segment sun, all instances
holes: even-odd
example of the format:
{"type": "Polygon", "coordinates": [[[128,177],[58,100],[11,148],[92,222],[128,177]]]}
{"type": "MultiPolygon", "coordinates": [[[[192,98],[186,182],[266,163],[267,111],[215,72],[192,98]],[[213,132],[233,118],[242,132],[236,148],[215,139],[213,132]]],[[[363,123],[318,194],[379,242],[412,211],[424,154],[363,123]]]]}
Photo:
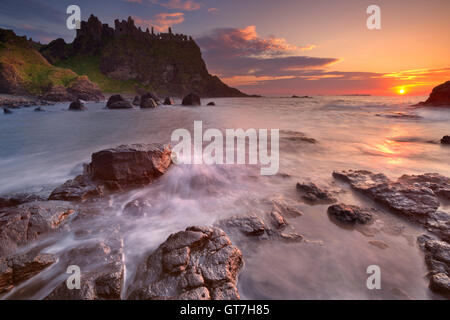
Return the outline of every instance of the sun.
{"type": "Polygon", "coordinates": [[[400,88],[398,91],[399,94],[402,95],[405,93],[405,89],[404,88],[400,88]]]}

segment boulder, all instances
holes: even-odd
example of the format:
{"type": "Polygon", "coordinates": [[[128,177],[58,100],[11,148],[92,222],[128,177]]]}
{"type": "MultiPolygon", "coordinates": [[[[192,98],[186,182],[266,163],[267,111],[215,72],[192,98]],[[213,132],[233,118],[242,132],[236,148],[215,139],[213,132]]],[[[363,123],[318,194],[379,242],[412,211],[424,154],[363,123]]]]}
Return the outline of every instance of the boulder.
{"type": "Polygon", "coordinates": [[[313,204],[330,204],[336,202],[336,198],[332,196],[329,192],[318,187],[314,183],[308,182],[310,183],[297,183],[296,187],[298,192],[300,193],[302,198],[308,203],[313,204]]]}
{"type": "Polygon", "coordinates": [[[435,213],[431,214],[427,220],[425,225],[426,229],[441,239],[445,241],[450,242],[450,214],[442,211],[436,211],[435,213]]]}
{"type": "Polygon", "coordinates": [[[83,111],[87,110],[87,109],[83,103],[78,99],[77,100],[73,102],[69,105],[69,109],[67,110],[74,111],[83,111]]]}
{"type": "Polygon", "coordinates": [[[166,97],[163,103],[165,105],[173,105],[174,103],[173,99],[169,97],[166,97]]]}
{"type": "Polygon", "coordinates": [[[450,107],[450,81],[441,84],[433,88],[431,93],[426,101],[422,102],[419,103],[418,106],[445,106],[450,107]]]}
{"type": "Polygon", "coordinates": [[[40,238],[44,235],[57,231],[63,226],[68,219],[75,215],[76,211],[73,205],[67,203],[56,201],[47,201],[43,202],[33,202],[27,203],[17,206],[0,209],[0,257],[12,254],[16,251],[18,247],[26,245],[40,238]]]}
{"type": "Polygon", "coordinates": [[[189,94],[183,98],[182,103],[182,105],[187,106],[199,106],[201,105],[201,101],[199,96],[198,95],[194,93],[191,93],[189,94]]]}
{"type": "Polygon", "coordinates": [[[220,228],[196,227],[190,227],[183,231],[173,234],[153,253],[145,259],[138,268],[136,275],[131,286],[131,293],[127,299],[150,300],[158,299],[235,300],[240,298],[236,285],[237,277],[243,265],[243,260],[241,251],[233,245],[225,233],[220,228]]]}
{"type": "Polygon", "coordinates": [[[112,95],[108,100],[106,106],[106,108],[111,109],[127,109],[132,108],[132,104],[124,99],[121,95],[112,95]]]}
{"type": "Polygon", "coordinates": [[[216,105],[215,102],[210,102],[206,105],[209,106],[215,106],[216,105]]]}
{"type": "Polygon", "coordinates": [[[118,147],[104,150],[92,154],[91,163],[84,168],[84,173],[56,188],[51,194],[49,200],[85,200],[91,197],[102,196],[108,190],[114,191],[123,188],[142,186],[152,182],[166,172],[171,163],[171,151],[168,146],[157,144],[135,144],[131,145],[122,145],[118,147]]]}
{"type": "Polygon", "coordinates": [[[445,144],[450,145],[450,136],[448,135],[445,136],[440,140],[441,144],[445,144]]]}
{"type": "Polygon", "coordinates": [[[33,110],[36,112],[45,112],[46,110],[41,107],[38,107],[33,110]]]}
{"type": "Polygon", "coordinates": [[[227,229],[234,229],[238,230],[244,234],[248,236],[258,236],[264,234],[266,227],[262,219],[255,215],[246,215],[244,216],[234,216],[221,221],[219,224],[220,225],[227,229]]]}
{"type": "Polygon", "coordinates": [[[340,203],[340,204],[331,205],[327,211],[329,216],[343,223],[348,224],[366,224],[372,221],[373,219],[371,210],[361,208],[357,206],[352,205],[348,205],[340,203]]]}
{"type": "Polygon", "coordinates": [[[5,108],[4,106],[3,110],[4,114],[12,114],[13,113],[9,108],[5,108]]]}
{"type": "Polygon", "coordinates": [[[142,95],[140,101],[140,107],[143,108],[156,108],[157,106],[157,102],[153,99],[151,94],[144,94],[146,95],[142,95]]]}
{"type": "Polygon", "coordinates": [[[66,282],[64,281],[57,286],[45,299],[48,300],[120,300],[124,282],[124,274],[125,270],[124,265],[123,240],[117,234],[113,234],[104,240],[99,240],[82,244],[64,253],[61,259],[65,261],[69,261],[71,265],[76,265],[80,267],[81,272],[80,289],[68,289],[66,282]]]}
{"type": "Polygon", "coordinates": [[[363,170],[356,171],[350,170],[348,171],[333,172],[333,176],[338,179],[348,182],[353,189],[362,193],[397,213],[407,217],[418,222],[425,223],[428,217],[438,209],[440,203],[438,198],[434,191],[429,187],[432,185],[424,182],[420,183],[412,183],[423,178],[429,181],[434,180],[434,176],[423,175],[419,178],[412,176],[404,176],[395,182],[392,181],[383,174],[375,174],[369,171],[363,170]]]}
{"type": "Polygon", "coordinates": [[[58,260],[54,255],[39,253],[32,250],[28,253],[15,255],[4,258],[0,258],[0,294],[6,292],[39,273],[43,270],[58,260]]]}
{"type": "Polygon", "coordinates": [[[77,98],[86,101],[100,101],[104,99],[104,97],[100,89],[97,84],[91,82],[87,76],[80,76],[72,82],[68,88],[67,87],[67,92],[77,98]]]}
{"type": "Polygon", "coordinates": [[[432,239],[425,235],[418,238],[419,244],[421,244],[421,248],[425,251],[425,261],[429,270],[430,283],[429,288],[433,291],[444,295],[450,298],[450,244],[446,242],[432,239]]]}

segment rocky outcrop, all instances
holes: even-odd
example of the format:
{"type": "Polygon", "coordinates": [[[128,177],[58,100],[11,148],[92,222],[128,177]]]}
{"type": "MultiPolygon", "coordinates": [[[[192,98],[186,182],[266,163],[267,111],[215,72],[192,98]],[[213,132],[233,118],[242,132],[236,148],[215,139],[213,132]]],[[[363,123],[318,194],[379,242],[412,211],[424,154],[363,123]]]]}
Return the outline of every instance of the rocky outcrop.
{"type": "Polygon", "coordinates": [[[191,93],[189,94],[183,98],[182,103],[182,105],[187,106],[200,106],[201,104],[200,98],[197,94],[193,93],[191,93]]]}
{"type": "Polygon", "coordinates": [[[136,187],[143,186],[152,182],[166,172],[171,163],[171,152],[168,146],[157,144],[135,144],[131,145],[122,145],[118,147],[104,150],[92,154],[91,163],[85,166],[84,173],[72,180],[68,181],[53,191],[48,199],[55,200],[84,200],[90,197],[103,195],[106,190],[118,190],[124,188],[136,187]]]}
{"type": "Polygon", "coordinates": [[[371,210],[362,208],[352,205],[348,205],[340,203],[341,204],[336,204],[329,207],[327,211],[329,216],[343,223],[348,224],[367,224],[373,220],[373,214],[371,210]]]}
{"type": "Polygon", "coordinates": [[[425,223],[428,217],[435,212],[439,206],[439,202],[438,195],[447,197],[448,186],[448,178],[435,174],[426,174],[418,176],[403,176],[396,181],[392,181],[383,174],[375,174],[369,171],[363,170],[354,171],[350,170],[346,171],[333,172],[333,176],[338,179],[348,182],[352,188],[368,196],[377,202],[384,205],[395,212],[407,217],[417,222],[425,223]]]}
{"type": "Polygon", "coordinates": [[[437,211],[430,215],[425,224],[426,229],[435,235],[439,238],[450,243],[450,214],[442,211],[437,211]]]}
{"type": "Polygon", "coordinates": [[[336,198],[331,195],[331,193],[318,187],[314,183],[308,182],[310,183],[297,183],[296,187],[298,192],[301,194],[302,199],[311,204],[330,204],[336,202],[336,198]]]}
{"type": "Polygon", "coordinates": [[[150,300],[160,299],[201,300],[234,300],[240,298],[236,285],[238,274],[243,265],[243,260],[241,251],[233,245],[228,237],[221,229],[204,227],[190,227],[183,231],[173,234],[153,253],[139,266],[133,283],[129,299],[150,300]]]}
{"type": "Polygon", "coordinates": [[[443,144],[450,145],[450,136],[448,135],[444,136],[440,141],[442,145],[443,144]]]}
{"type": "Polygon", "coordinates": [[[57,261],[56,257],[51,254],[44,254],[31,251],[28,253],[10,256],[6,258],[0,258],[0,294],[8,291],[37,274],[57,261]]]}
{"type": "Polygon", "coordinates": [[[443,241],[438,241],[431,238],[428,236],[424,235],[418,238],[418,241],[420,245],[425,252],[425,261],[429,270],[430,289],[445,296],[450,297],[450,244],[443,241]]]}
{"type": "Polygon", "coordinates": [[[69,109],[67,110],[74,111],[83,111],[87,110],[87,109],[84,104],[84,103],[79,100],[76,100],[69,105],[69,109]]]}
{"type": "Polygon", "coordinates": [[[427,100],[418,104],[418,106],[445,106],[450,107],[450,81],[441,84],[433,88],[427,100]]]}
{"type": "Polygon", "coordinates": [[[56,201],[47,201],[45,202],[33,202],[24,204],[17,206],[0,209],[0,257],[9,255],[15,252],[18,247],[26,245],[40,238],[44,235],[57,231],[63,226],[68,219],[75,215],[77,211],[72,204],[56,201]]]}
{"type": "Polygon", "coordinates": [[[100,101],[105,99],[98,85],[90,81],[87,76],[80,76],[71,83],[67,89],[67,92],[77,98],[86,101],[100,101]]]}
{"type": "Polygon", "coordinates": [[[70,261],[70,264],[79,266],[81,271],[80,289],[68,289],[67,285],[65,281],[58,285],[45,299],[48,300],[120,300],[124,282],[124,263],[123,240],[114,233],[106,239],[101,241],[88,242],[68,251],[64,253],[61,259],[70,261]]]}

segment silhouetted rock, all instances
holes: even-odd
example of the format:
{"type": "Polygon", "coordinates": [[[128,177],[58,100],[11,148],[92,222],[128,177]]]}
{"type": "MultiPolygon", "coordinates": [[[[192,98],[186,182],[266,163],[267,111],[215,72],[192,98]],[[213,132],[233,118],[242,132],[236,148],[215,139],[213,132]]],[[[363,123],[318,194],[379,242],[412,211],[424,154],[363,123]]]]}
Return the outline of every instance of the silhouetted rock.
{"type": "Polygon", "coordinates": [[[238,274],[243,265],[242,254],[239,249],[232,245],[231,241],[221,229],[204,227],[190,227],[185,230],[171,235],[156,251],[146,258],[138,268],[136,275],[131,286],[132,290],[129,299],[149,300],[158,299],[200,300],[235,300],[240,298],[236,285],[238,274]]]}
{"type": "Polygon", "coordinates": [[[311,204],[328,204],[333,203],[337,201],[329,192],[318,187],[314,183],[308,182],[310,183],[297,183],[296,189],[301,195],[303,199],[311,204]]]}
{"type": "Polygon", "coordinates": [[[144,94],[146,95],[142,95],[140,101],[140,107],[143,108],[156,108],[158,104],[157,103],[153,98],[151,94],[144,94]]]}
{"type": "Polygon", "coordinates": [[[450,144],[450,136],[447,135],[445,136],[440,140],[441,144],[450,144]]]}
{"type": "Polygon", "coordinates": [[[4,115],[5,114],[12,114],[13,113],[10,109],[6,108],[3,108],[4,115]]]}
{"type": "Polygon", "coordinates": [[[87,109],[83,103],[79,100],[77,100],[73,102],[69,105],[69,110],[72,111],[83,111],[87,110],[87,109]]]}
{"type": "Polygon", "coordinates": [[[173,99],[169,97],[166,97],[163,103],[165,105],[173,105],[174,103],[173,99]]]}
{"type": "Polygon", "coordinates": [[[216,105],[215,102],[210,102],[206,105],[209,106],[215,106],[216,105]]]}
{"type": "Polygon", "coordinates": [[[19,247],[28,244],[46,234],[59,229],[69,217],[71,217],[76,211],[73,205],[67,203],[55,201],[45,201],[43,202],[35,202],[27,203],[17,206],[0,209],[0,257],[12,254],[19,247]]]}
{"type": "Polygon", "coordinates": [[[27,253],[15,255],[4,258],[0,258],[0,294],[8,291],[37,274],[52,264],[57,260],[55,256],[51,254],[44,254],[31,251],[27,253]]]}
{"type": "Polygon", "coordinates": [[[441,84],[433,88],[431,93],[429,97],[425,102],[421,102],[416,105],[421,106],[445,106],[450,107],[450,81],[441,84]]]}
{"type": "Polygon", "coordinates": [[[193,93],[191,93],[189,94],[183,98],[182,103],[182,105],[187,106],[200,106],[201,104],[200,98],[197,94],[193,93]]]}
{"type": "Polygon", "coordinates": [[[352,205],[348,205],[340,203],[341,204],[336,204],[329,207],[327,211],[328,211],[329,216],[341,222],[348,224],[366,224],[372,221],[372,213],[370,210],[361,208],[357,206],[352,205]]]}

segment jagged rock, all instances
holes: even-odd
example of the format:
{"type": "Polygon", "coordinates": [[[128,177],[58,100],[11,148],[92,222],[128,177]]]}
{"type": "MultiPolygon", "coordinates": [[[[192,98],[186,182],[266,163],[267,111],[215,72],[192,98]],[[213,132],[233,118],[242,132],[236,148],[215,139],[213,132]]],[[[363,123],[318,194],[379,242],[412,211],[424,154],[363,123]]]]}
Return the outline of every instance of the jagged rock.
{"type": "Polygon", "coordinates": [[[41,96],[41,99],[48,101],[56,102],[73,101],[77,98],[73,94],[69,93],[65,87],[61,85],[56,85],[52,87],[46,92],[46,93],[41,96]]]}
{"type": "Polygon", "coordinates": [[[51,254],[45,254],[34,252],[33,250],[28,253],[10,256],[5,258],[0,258],[0,294],[9,290],[39,273],[57,260],[55,256],[51,254]]]}
{"type": "Polygon", "coordinates": [[[201,104],[200,98],[197,94],[193,93],[191,93],[189,94],[183,98],[182,103],[182,105],[187,106],[200,106],[201,104]]]}
{"type": "Polygon", "coordinates": [[[439,201],[435,193],[428,187],[419,183],[411,183],[411,179],[403,177],[394,183],[383,174],[375,174],[369,171],[363,170],[354,171],[350,170],[348,171],[333,172],[333,176],[338,179],[348,182],[352,188],[370,197],[375,201],[382,204],[400,214],[419,222],[424,223],[430,214],[434,213],[439,206],[439,201]]]}
{"type": "Polygon", "coordinates": [[[216,105],[215,102],[210,102],[206,105],[209,106],[215,106],[216,105]]]}
{"type": "Polygon", "coordinates": [[[173,99],[169,97],[166,97],[163,103],[165,105],[173,105],[174,103],[173,99]]]}
{"type": "Polygon", "coordinates": [[[44,202],[37,202],[27,203],[14,207],[0,209],[0,257],[12,254],[20,246],[28,244],[46,234],[56,231],[71,217],[76,213],[74,206],[63,202],[55,201],[48,201],[44,202]]]}
{"type": "Polygon", "coordinates": [[[338,200],[335,198],[326,190],[321,189],[314,184],[315,183],[297,183],[296,189],[301,195],[304,200],[311,204],[328,204],[333,203],[338,200]]]}
{"type": "Polygon", "coordinates": [[[70,264],[79,266],[81,271],[80,289],[68,289],[67,285],[65,281],[58,285],[45,299],[48,300],[120,300],[124,281],[124,265],[123,240],[114,234],[103,241],[90,242],[81,245],[64,253],[62,259],[70,261],[70,264]]]}
{"type": "Polygon", "coordinates": [[[183,231],[173,234],[153,253],[139,266],[132,286],[132,290],[129,299],[149,300],[158,299],[192,299],[235,300],[240,298],[236,286],[237,276],[243,264],[242,252],[231,244],[230,240],[221,229],[204,227],[190,227],[183,231]]]}
{"type": "Polygon", "coordinates": [[[450,200],[450,178],[441,175],[436,173],[427,173],[420,175],[405,175],[401,176],[398,180],[400,182],[406,183],[410,185],[419,186],[431,189],[436,195],[440,197],[445,199],[450,200]]]}
{"type": "Polygon", "coordinates": [[[274,211],[271,211],[270,215],[272,219],[272,221],[276,229],[283,229],[287,226],[287,222],[283,216],[279,212],[272,210],[274,211]]]}
{"type": "Polygon", "coordinates": [[[445,136],[440,140],[441,144],[450,144],[450,136],[448,135],[445,136]]]}
{"type": "Polygon", "coordinates": [[[262,219],[255,215],[248,215],[244,216],[236,216],[230,217],[218,223],[228,229],[229,228],[238,230],[244,234],[248,236],[258,236],[264,234],[266,227],[262,219]]]}
{"type": "Polygon", "coordinates": [[[424,235],[418,238],[419,243],[425,252],[425,261],[430,272],[430,289],[438,293],[448,296],[450,296],[450,244],[446,242],[434,240],[424,235]]]}
{"type": "Polygon", "coordinates": [[[143,108],[156,108],[158,104],[157,103],[154,99],[153,99],[151,94],[144,94],[146,95],[142,95],[140,101],[140,107],[143,108]]]}
{"type": "Polygon", "coordinates": [[[157,144],[135,144],[131,145],[122,145],[118,147],[104,150],[92,154],[91,163],[85,166],[84,173],[72,180],[68,181],[53,191],[49,199],[53,200],[57,199],[66,200],[84,200],[90,197],[100,196],[104,194],[105,190],[117,190],[123,188],[141,186],[148,184],[152,182],[166,172],[171,163],[171,151],[168,146],[157,144]]]}
{"type": "Polygon", "coordinates": [[[5,114],[12,114],[13,112],[8,108],[3,108],[4,115],[5,114]]]}
{"type": "Polygon", "coordinates": [[[450,242],[450,214],[442,211],[437,211],[430,215],[426,222],[425,226],[427,230],[431,232],[440,238],[445,241],[450,242]]]}
{"type": "Polygon", "coordinates": [[[441,84],[433,88],[431,93],[428,99],[424,102],[420,102],[417,106],[450,106],[450,81],[441,84]]]}
{"type": "Polygon", "coordinates": [[[135,96],[135,97],[132,103],[134,106],[139,106],[140,104],[140,103],[141,100],[139,96],[135,96]]]}
{"type": "Polygon", "coordinates": [[[91,82],[87,76],[80,76],[72,82],[68,88],[67,87],[67,92],[72,95],[79,99],[86,101],[99,101],[105,99],[100,89],[97,84],[91,82]]]}
{"type": "Polygon", "coordinates": [[[87,109],[83,103],[79,100],[76,100],[69,105],[69,109],[67,110],[76,111],[82,111],[87,110],[87,109]]]}
{"type": "Polygon", "coordinates": [[[348,205],[340,203],[341,204],[336,204],[329,207],[327,211],[329,216],[341,222],[349,224],[366,224],[372,221],[373,217],[372,218],[372,213],[370,210],[361,208],[357,206],[352,205],[348,205]]]}

